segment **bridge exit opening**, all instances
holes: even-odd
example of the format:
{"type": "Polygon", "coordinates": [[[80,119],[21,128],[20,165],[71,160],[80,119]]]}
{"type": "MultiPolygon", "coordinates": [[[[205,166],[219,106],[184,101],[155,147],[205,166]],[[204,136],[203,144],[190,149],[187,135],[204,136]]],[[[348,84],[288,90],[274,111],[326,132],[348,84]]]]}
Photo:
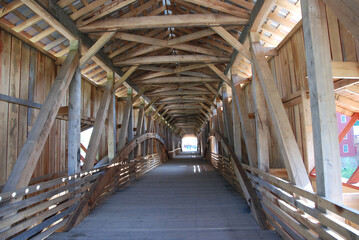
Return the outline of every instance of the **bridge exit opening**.
{"type": "Polygon", "coordinates": [[[182,151],[185,152],[189,152],[198,151],[198,140],[196,136],[194,135],[185,135],[182,139],[182,151]]]}

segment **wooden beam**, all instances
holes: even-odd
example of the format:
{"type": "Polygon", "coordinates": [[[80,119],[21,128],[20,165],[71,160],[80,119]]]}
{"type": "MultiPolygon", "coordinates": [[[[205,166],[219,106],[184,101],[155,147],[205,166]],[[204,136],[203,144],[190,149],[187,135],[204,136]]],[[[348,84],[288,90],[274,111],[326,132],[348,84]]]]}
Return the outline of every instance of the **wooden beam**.
{"type": "Polygon", "coordinates": [[[0,101],[11,103],[17,104],[19,105],[28,107],[33,108],[41,109],[42,105],[42,104],[37,103],[22,99],[6,95],[2,94],[0,94],[0,101]]]}
{"type": "Polygon", "coordinates": [[[334,90],[332,82],[331,62],[330,47],[329,43],[325,4],[320,0],[302,0],[301,2],[305,48],[306,57],[309,88],[309,92],[311,105],[313,132],[316,173],[317,193],[333,201],[342,202],[342,188],[341,175],[340,158],[338,140],[337,122],[335,113],[334,90]]]}
{"type": "Polygon", "coordinates": [[[144,86],[146,87],[141,87],[140,90],[136,96],[134,96],[132,102],[133,100],[133,104],[134,103],[145,93],[148,88],[148,86],[144,86]]]}
{"type": "Polygon", "coordinates": [[[125,74],[123,74],[119,80],[120,81],[115,82],[114,90],[118,89],[131,75],[137,68],[137,66],[133,66],[128,70],[127,70],[125,74]]]}
{"type": "Polygon", "coordinates": [[[24,4],[23,1],[19,0],[15,0],[7,4],[1,8],[0,9],[0,18],[6,15],[12,11],[13,11],[18,8],[24,4]]]}
{"type": "MultiPolygon", "coordinates": [[[[168,45],[170,46],[174,45],[191,41],[209,36],[210,36],[216,33],[214,30],[210,29],[206,29],[204,30],[198,31],[181,36],[178,36],[172,39],[168,40],[168,45]]],[[[227,27],[227,29],[231,29],[234,27],[227,27]]]]}
{"type": "Polygon", "coordinates": [[[47,97],[46,98],[44,104],[35,121],[27,139],[18,157],[14,167],[4,187],[2,192],[9,192],[21,188],[26,187],[29,183],[32,176],[33,172],[37,165],[38,160],[54,122],[62,101],[66,95],[68,87],[78,65],[78,50],[76,48],[71,49],[54,82],[47,97]]]}
{"type": "Polygon", "coordinates": [[[231,25],[243,25],[247,24],[248,20],[238,17],[226,15],[212,14],[183,14],[181,15],[172,15],[152,16],[148,16],[127,18],[123,18],[100,20],[96,21],[85,26],[79,28],[82,32],[105,31],[126,30],[133,29],[156,28],[181,27],[208,26],[215,26],[222,25],[220,26],[231,25]]]}
{"type": "Polygon", "coordinates": [[[152,115],[152,117],[155,121],[156,117],[156,116],[161,109],[166,105],[166,103],[162,103],[156,110],[152,115]]]}
{"type": "MultiPolygon", "coordinates": [[[[81,162],[79,157],[80,155],[80,145],[81,141],[80,137],[81,133],[81,76],[80,69],[79,66],[76,70],[69,86],[68,123],[68,175],[72,175],[77,173],[81,171],[81,162]]],[[[72,41],[70,44],[74,44],[72,41]]]]}
{"type": "Polygon", "coordinates": [[[166,56],[156,56],[142,57],[138,57],[130,59],[123,61],[114,62],[114,64],[119,66],[122,65],[130,65],[153,64],[174,63],[196,63],[200,62],[209,63],[216,62],[220,63],[225,62],[229,62],[229,58],[223,57],[219,57],[203,55],[170,55],[166,56]]]}
{"type": "Polygon", "coordinates": [[[275,85],[273,77],[267,61],[264,54],[261,50],[262,46],[258,43],[251,43],[252,51],[252,59],[256,69],[260,82],[268,107],[274,128],[274,130],[277,140],[281,147],[281,151],[288,174],[290,180],[295,184],[309,191],[313,191],[313,189],[304,165],[302,157],[286,113],[277,88],[275,85]]]}
{"type": "Polygon", "coordinates": [[[269,172],[269,142],[270,134],[267,119],[268,111],[262,89],[260,85],[259,80],[257,74],[253,71],[252,80],[252,97],[254,100],[254,107],[256,127],[257,152],[258,166],[259,169],[265,172],[269,172]]]}
{"type": "Polygon", "coordinates": [[[96,20],[106,16],[114,12],[119,10],[119,9],[123,8],[136,1],[137,0],[115,0],[91,12],[85,16],[85,19],[80,19],[79,24],[81,26],[91,23],[96,20]]]}
{"type": "Polygon", "coordinates": [[[304,162],[307,172],[311,172],[315,166],[315,158],[313,140],[313,133],[312,118],[310,105],[310,101],[307,96],[307,94],[306,87],[303,86],[301,90],[302,107],[300,109],[301,120],[303,123],[304,129],[303,138],[304,162]]]}
{"type": "Polygon", "coordinates": [[[149,102],[151,103],[148,103],[145,107],[145,111],[155,103],[159,98],[160,97],[155,97],[149,102]]]}
{"type": "Polygon", "coordinates": [[[88,49],[84,55],[80,58],[80,68],[82,68],[86,62],[92,58],[110,39],[114,36],[116,32],[106,32],[96,41],[94,45],[92,45],[90,49],[88,49]]]}
{"type": "Polygon", "coordinates": [[[207,8],[211,8],[222,12],[240,17],[244,18],[249,19],[249,15],[248,11],[242,8],[240,8],[232,4],[226,3],[227,2],[222,2],[215,0],[204,0],[206,1],[200,0],[186,0],[184,1],[199,5],[207,8]]]}
{"type": "Polygon", "coordinates": [[[208,83],[217,82],[220,80],[216,78],[192,77],[183,77],[179,76],[181,77],[160,77],[142,80],[137,82],[144,84],[150,85],[163,84],[182,83],[208,83]]]}
{"type": "Polygon", "coordinates": [[[231,86],[231,80],[220,70],[213,64],[207,64],[208,67],[221,78],[224,82],[230,86],[231,86]]]}
{"type": "Polygon", "coordinates": [[[113,83],[114,79],[112,74],[109,74],[107,84],[104,92],[102,96],[101,102],[97,113],[95,122],[91,136],[89,144],[84,163],[83,168],[86,171],[92,169],[94,165],[97,151],[98,151],[99,141],[100,143],[102,133],[105,125],[105,121],[108,114],[108,110],[110,103],[112,99],[113,83]]]}
{"type": "MultiPolygon", "coordinates": [[[[134,123],[133,118],[134,120],[133,111],[133,97],[131,100],[132,105],[131,108],[129,108],[128,126],[128,128],[123,130],[127,131],[127,141],[130,142],[134,137],[133,129],[134,125],[134,123]]],[[[134,153],[132,150],[128,156],[128,159],[133,159],[134,157],[134,153]]],[[[120,148],[119,151],[121,150],[120,148]]]]}
{"type": "Polygon", "coordinates": [[[113,73],[112,74],[108,74],[108,78],[112,83],[111,90],[110,103],[108,111],[108,128],[107,139],[108,151],[108,155],[109,163],[116,155],[116,140],[117,136],[116,131],[117,130],[116,123],[116,114],[117,116],[116,109],[116,98],[114,90],[114,81],[110,78],[114,78],[113,73]]]}
{"type": "MultiPolygon", "coordinates": [[[[145,113],[144,109],[145,105],[144,101],[141,101],[140,105],[140,109],[139,110],[137,123],[136,130],[136,137],[137,137],[143,134],[143,125],[145,124],[144,121],[144,113],[145,113]]],[[[140,156],[141,154],[141,147],[136,147],[134,151],[135,153],[135,157],[140,156]]]]}
{"type": "Polygon", "coordinates": [[[239,52],[237,53],[239,53],[248,59],[251,59],[251,56],[249,50],[240,43],[237,39],[221,26],[217,26],[219,27],[210,27],[219,35],[229,44],[239,52]]]}
{"type": "MultiPolygon", "coordinates": [[[[157,38],[147,37],[140,35],[125,33],[121,32],[116,34],[115,37],[117,39],[145,44],[149,44],[151,46],[144,47],[132,52],[129,56],[125,56],[128,58],[145,54],[159,50],[165,48],[177,49],[186,51],[193,52],[210,55],[218,56],[222,56],[226,55],[221,52],[223,51],[219,51],[212,49],[189,44],[184,44],[182,43],[169,45],[170,39],[169,41],[157,38]]],[[[117,58],[114,60],[118,60],[117,58]]]]}
{"type": "Polygon", "coordinates": [[[132,89],[128,89],[127,94],[127,98],[123,117],[122,124],[119,135],[119,140],[117,146],[117,150],[121,150],[125,145],[126,141],[126,136],[129,123],[130,116],[130,112],[132,109],[132,89]]]}
{"type": "Polygon", "coordinates": [[[229,98],[227,90],[227,86],[228,85],[224,84],[222,86],[222,100],[223,112],[224,128],[225,135],[227,138],[230,145],[233,146],[234,143],[233,138],[233,133],[232,128],[231,126],[233,125],[232,118],[232,114],[231,110],[229,106],[229,98]]]}
{"type": "Polygon", "coordinates": [[[358,42],[359,40],[359,6],[358,1],[348,0],[323,0],[327,5],[328,7],[332,9],[334,13],[338,18],[339,20],[347,29],[353,36],[358,42]]]}
{"type": "MultiPolygon", "coordinates": [[[[207,83],[204,84],[215,96],[220,97],[219,93],[212,87],[213,86],[207,83]]],[[[202,95],[201,93],[200,95],[202,95]]]]}

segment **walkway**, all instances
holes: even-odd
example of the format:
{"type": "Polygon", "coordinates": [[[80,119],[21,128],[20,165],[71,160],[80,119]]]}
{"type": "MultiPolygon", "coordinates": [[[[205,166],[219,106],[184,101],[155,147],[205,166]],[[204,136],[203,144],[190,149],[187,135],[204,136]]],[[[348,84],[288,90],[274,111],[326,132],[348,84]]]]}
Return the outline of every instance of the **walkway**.
{"type": "Polygon", "coordinates": [[[146,174],[140,179],[118,192],[98,206],[86,219],[68,233],[57,233],[51,236],[50,239],[147,239],[155,240],[162,239],[167,240],[178,239],[202,239],[206,240],[245,239],[281,239],[274,231],[262,231],[250,214],[244,199],[208,164],[203,159],[189,155],[181,155],[180,158],[173,159],[146,174]]]}

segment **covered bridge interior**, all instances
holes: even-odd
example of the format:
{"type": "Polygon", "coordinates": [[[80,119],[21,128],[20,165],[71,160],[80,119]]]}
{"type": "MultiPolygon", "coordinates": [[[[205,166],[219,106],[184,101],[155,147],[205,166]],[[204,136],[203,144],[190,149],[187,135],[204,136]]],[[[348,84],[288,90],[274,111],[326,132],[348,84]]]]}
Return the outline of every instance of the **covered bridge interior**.
{"type": "Polygon", "coordinates": [[[174,239],[359,239],[359,170],[358,163],[348,177],[342,175],[342,150],[348,154],[350,146],[340,143],[349,139],[359,115],[359,0],[58,0],[1,0],[0,5],[0,153],[0,239],[174,239]],[[198,140],[197,152],[182,153],[181,139],[193,134],[198,140]]]}

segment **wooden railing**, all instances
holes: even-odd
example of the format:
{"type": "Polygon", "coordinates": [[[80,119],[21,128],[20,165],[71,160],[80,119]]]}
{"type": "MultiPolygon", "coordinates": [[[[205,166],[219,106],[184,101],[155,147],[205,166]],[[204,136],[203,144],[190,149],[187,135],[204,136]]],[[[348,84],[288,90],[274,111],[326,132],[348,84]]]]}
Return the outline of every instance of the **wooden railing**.
{"type": "Polygon", "coordinates": [[[180,153],[181,149],[182,148],[177,148],[171,151],[168,151],[169,156],[172,158],[180,153]]]}
{"type": "Polygon", "coordinates": [[[218,171],[226,180],[228,183],[238,191],[241,192],[241,189],[240,184],[235,174],[234,169],[230,160],[230,158],[211,152],[211,158],[209,158],[212,164],[218,171]]]}
{"type": "MultiPolygon", "coordinates": [[[[240,162],[240,166],[245,170],[248,177],[259,198],[267,220],[276,231],[285,239],[359,239],[359,231],[354,226],[359,226],[359,211],[347,207],[320,196],[313,192],[307,191],[287,181],[240,162]]],[[[228,152],[225,145],[229,144],[221,137],[215,136],[221,143],[222,148],[220,152],[225,153],[228,157],[215,153],[207,152],[206,157],[225,179],[238,190],[243,191],[240,187],[239,181],[234,171],[234,167],[231,162],[232,154],[228,152]]]]}
{"type": "Polygon", "coordinates": [[[156,134],[149,133],[136,138],[126,145],[123,149],[119,151],[115,159],[109,163],[89,171],[84,171],[70,176],[62,177],[33,185],[12,192],[0,193],[0,239],[42,239],[59,230],[68,230],[77,224],[99,203],[115,191],[124,187],[132,180],[139,177],[167,160],[167,156],[162,139],[156,134]],[[156,139],[162,146],[160,152],[154,153],[146,156],[142,156],[132,160],[126,160],[129,153],[139,144],[148,139],[156,139]]]}

